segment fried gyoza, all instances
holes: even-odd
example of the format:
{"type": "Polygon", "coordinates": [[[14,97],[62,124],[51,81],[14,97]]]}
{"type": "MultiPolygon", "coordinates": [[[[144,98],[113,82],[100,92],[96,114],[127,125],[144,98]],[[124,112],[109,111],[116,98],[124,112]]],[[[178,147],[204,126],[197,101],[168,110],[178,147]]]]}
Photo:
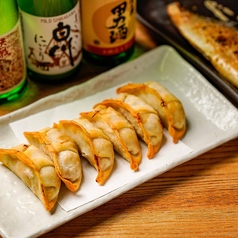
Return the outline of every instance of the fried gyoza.
{"type": "Polygon", "coordinates": [[[112,107],[97,106],[94,111],[88,112],[80,113],[81,117],[85,117],[93,123],[99,128],[108,136],[114,147],[115,151],[119,154],[130,163],[131,169],[136,171],[141,161],[142,156],[139,142],[134,127],[130,123],[123,115],[113,109],[112,107]]]}
{"type": "Polygon", "coordinates": [[[0,161],[19,177],[31,190],[41,201],[47,210],[50,211],[56,204],[61,184],[61,180],[60,179],[55,171],[54,165],[50,158],[43,152],[39,149],[33,145],[21,144],[11,149],[0,149],[0,161]]]}
{"type": "Polygon", "coordinates": [[[146,143],[148,147],[148,151],[147,156],[149,158],[153,158],[160,149],[162,144],[163,136],[163,127],[159,118],[156,112],[153,108],[138,97],[129,94],[121,93],[118,98],[105,100],[100,103],[94,106],[101,105],[110,106],[114,108],[115,110],[120,112],[133,126],[138,136],[146,143]]]}
{"type": "Polygon", "coordinates": [[[177,143],[180,138],[185,134],[186,130],[186,123],[185,112],[182,104],[178,98],[177,98],[171,93],[163,86],[157,82],[148,82],[141,84],[134,84],[130,83],[117,89],[117,93],[122,93],[122,92],[131,94],[139,97],[156,110],[163,124],[167,129],[172,138],[174,143],[177,143]]]}
{"type": "Polygon", "coordinates": [[[76,143],[82,156],[88,160],[92,166],[94,166],[98,173],[96,180],[100,185],[103,185],[109,177],[113,169],[114,165],[114,153],[113,146],[108,137],[98,128],[86,119],[84,118],[77,118],[72,120],[62,120],[54,124],[54,128],[57,128],[58,130],[72,138],[76,143]]]}
{"type": "Polygon", "coordinates": [[[72,139],[55,128],[48,127],[39,131],[31,132],[24,132],[24,134],[27,139],[29,143],[34,145],[40,149],[45,153],[50,156],[50,157],[54,163],[57,173],[60,178],[65,184],[68,189],[73,192],[77,190],[81,184],[82,176],[82,170],[80,157],[77,145],[72,139]]]}

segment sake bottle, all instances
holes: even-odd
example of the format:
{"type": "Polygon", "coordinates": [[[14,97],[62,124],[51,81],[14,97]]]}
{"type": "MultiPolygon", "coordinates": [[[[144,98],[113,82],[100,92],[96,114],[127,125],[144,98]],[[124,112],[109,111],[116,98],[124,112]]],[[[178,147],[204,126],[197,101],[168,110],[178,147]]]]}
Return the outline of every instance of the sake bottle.
{"type": "Polygon", "coordinates": [[[18,0],[19,7],[22,20],[24,45],[28,72],[29,77],[34,80],[34,79],[46,82],[55,82],[68,80],[70,76],[77,72],[81,61],[82,55],[81,23],[80,14],[80,5],[78,0],[18,0]]]}
{"type": "Polygon", "coordinates": [[[24,91],[26,87],[26,69],[22,37],[21,27],[17,4],[16,0],[0,0],[0,104],[11,101],[18,99],[24,91]]]}
{"type": "Polygon", "coordinates": [[[117,65],[127,60],[132,54],[134,50],[135,36],[136,12],[136,0],[81,0],[82,33],[83,45],[83,54],[86,59],[96,64],[111,65],[117,65]]]}

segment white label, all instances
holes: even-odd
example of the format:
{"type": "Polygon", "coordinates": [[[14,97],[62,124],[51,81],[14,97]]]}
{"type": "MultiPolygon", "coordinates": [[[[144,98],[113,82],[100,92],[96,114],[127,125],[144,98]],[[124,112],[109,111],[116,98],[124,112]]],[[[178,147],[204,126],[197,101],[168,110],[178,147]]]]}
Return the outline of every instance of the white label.
{"type": "Polygon", "coordinates": [[[82,56],[82,45],[79,10],[79,2],[71,11],[61,15],[53,17],[42,17],[34,16],[20,10],[23,26],[23,35],[26,58],[28,68],[37,73],[48,75],[53,75],[65,73],[75,68],[80,63],[82,56]]]}

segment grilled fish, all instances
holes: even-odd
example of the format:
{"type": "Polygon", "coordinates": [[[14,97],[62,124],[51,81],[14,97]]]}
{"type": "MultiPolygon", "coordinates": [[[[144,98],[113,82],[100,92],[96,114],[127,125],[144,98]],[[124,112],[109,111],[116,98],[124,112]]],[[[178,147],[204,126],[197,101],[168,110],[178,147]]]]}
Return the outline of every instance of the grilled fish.
{"type": "Polygon", "coordinates": [[[179,31],[182,36],[196,49],[208,60],[209,60],[216,70],[233,85],[238,88],[238,30],[220,21],[214,19],[199,15],[189,10],[184,8],[179,2],[174,2],[167,5],[167,12],[173,24],[179,31]]]}

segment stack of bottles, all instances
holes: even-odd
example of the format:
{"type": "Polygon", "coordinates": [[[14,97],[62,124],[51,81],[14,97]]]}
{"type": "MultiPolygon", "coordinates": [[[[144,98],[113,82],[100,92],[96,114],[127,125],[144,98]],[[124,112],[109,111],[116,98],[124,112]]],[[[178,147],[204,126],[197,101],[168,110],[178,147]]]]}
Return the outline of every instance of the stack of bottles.
{"type": "Polygon", "coordinates": [[[87,60],[98,65],[107,65],[114,66],[126,61],[132,54],[134,50],[136,15],[136,0],[42,0],[10,0],[6,1],[0,1],[0,22],[4,27],[0,29],[0,100],[10,101],[19,97],[26,87],[26,71],[30,79],[47,82],[57,82],[67,80],[72,75],[78,72],[80,63],[83,57],[87,60]],[[18,78],[13,78],[15,74],[18,78]]]}

